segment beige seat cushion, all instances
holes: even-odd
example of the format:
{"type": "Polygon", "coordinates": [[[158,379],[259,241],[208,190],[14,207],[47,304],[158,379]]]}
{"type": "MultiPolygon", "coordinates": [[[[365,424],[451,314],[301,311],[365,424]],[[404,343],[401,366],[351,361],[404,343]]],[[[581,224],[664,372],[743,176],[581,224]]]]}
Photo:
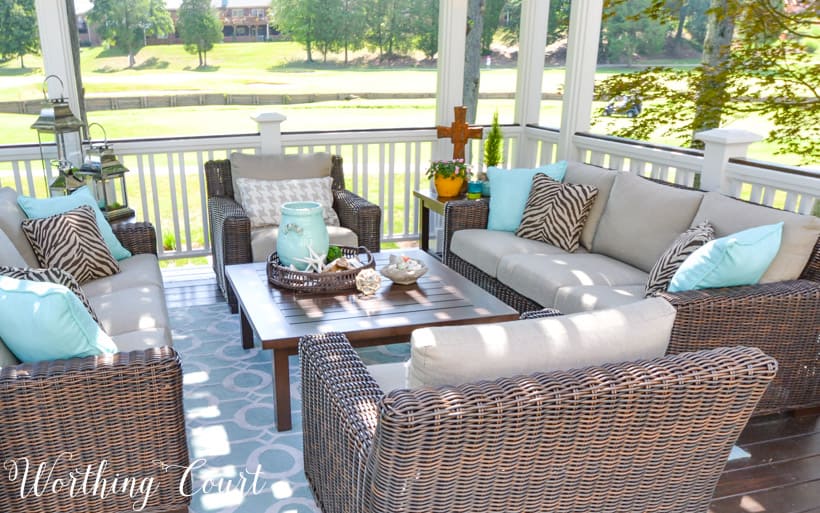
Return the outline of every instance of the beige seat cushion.
{"type": "Polygon", "coordinates": [[[598,188],[598,193],[586,220],[580,239],[581,246],[589,250],[592,246],[593,239],[610,194],[611,189],[618,172],[579,162],[573,161],[568,162],[564,183],[590,185],[598,188]]]}
{"type": "MultiPolygon", "coordinates": [[[[253,260],[255,262],[265,261],[269,255],[275,251],[278,234],[278,227],[271,227],[267,226],[251,230],[251,244],[253,260]]],[[[327,226],[330,243],[331,245],[348,246],[358,247],[358,238],[355,232],[347,228],[339,226],[327,226]]]]}
{"type": "Polygon", "coordinates": [[[385,394],[397,389],[404,389],[408,388],[408,383],[409,361],[404,362],[386,363],[369,365],[367,368],[369,373],[374,379],[385,394]]]}
{"type": "Polygon", "coordinates": [[[13,189],[5,187],[0,189],[0,228],[9,238],[25,261],[28,267],[39,267],[39,263],[29,243],[22,230],[21,225],[27,217],[17,203],[18,193],[13,189]]]}
{"type": "Polygon", "coordinates": [[[230,155],[231,167],[231,173],[235,199],[241,203],[236,178],[266,179],[277,180],[303,178],[318,178],[331,176],[332,160],[330,153],[322,153],[287,155],[254,155],[235,152],[230,155]]]}
{"type": "Polygon", "coordinates": [[[567,286],[596,285],[616,286],[633,285],[645,285],[648,278],[648,273],[603,255],[593,254],[529,255],[520,254],[504,256],[498,267],[498,280],[522,295],[545,307],[554,307],[558,289],[567,286]]]}
{"type": "Polygon", "coordinates": [[[820,218],[806,215],[802,215],[748,203],[711,191],[705,197],[692,223],[692,227],[706,219],[714,226],[716,237],[723,237],[753,227],[780,222],[784,222],[780,249],[772,263],[762,277],[761,282],[766,283],[797,279],[805,267],[812,253],[820,232],[820,218]]]}
{"type": "Polygon", "coordinates": [[[546,243],[520,237],[511,232],[497,231],[482,229],[457,230],[453,235],[450,246],[450,251],[464,260],[491,276],[496,278],[498,265],[502,257],[511,254],[540,255],[561,255],[567,253],[561,249],[546,243]]]}
{"type": "Polygon", "coordinates": [[[642,300],[645,296],[645,285],[612,286],[600,285],[592,285],[590,286],[571,286],[561,287],[557,292],[553,307],[565,314],[611,308],[620,306],[642,300]]]}
{"type": "Polygon", "coordinates": [[[556,317],[491,324],[416,329],[411,336],[411,355],[408,376],[408,386],[454,385],[483,380],[527,374],[660,357],[665,354],[675,317],[675,309],[663,299],[653,298],[616,308],[556,317]]]}
{"type": "Polygon", "coordinates": [[[144,285],[152,285],[162,288],[164,284],[156,256],[152,254],[138,254],[123,260],[119,261],[120,272],[111,276],[87,282],[83,286],[83,291],[90,297],[107,294],[121,290],[144,285]]]}
{"type": "Polygon", "coordinates": [[[592,251],[613,257],[649,273],[660,256],[676,238],[690,227],[703,197],[701,192],[681,189],[656,183],[629,173],[619,173],[616,178],[593,241],[592,251]]]}
{"type": "Polygon", "coordinates": [[[151,348],[166,346],[172,346],[172,338],[170,328],[166,327],[154,328],[126,332],[111,337],[120,352],[127,352],[137,350],[143,350],[151,348]]]}
{"type": "Polygon", "coordinates": [[[4,231],[0,230],[0,266],[23,267],[28,267],[28,265],[14,244],[5,233],[4,231]]]}
{"type": "Polygon", "coordinates": [[[168,327],[169,323],[163,288],[153,285],[145,285],[120,290],[107,294],[98,295],[88,298],[103,330],[113,338],[121,334],[136,331],[168,327]]]}

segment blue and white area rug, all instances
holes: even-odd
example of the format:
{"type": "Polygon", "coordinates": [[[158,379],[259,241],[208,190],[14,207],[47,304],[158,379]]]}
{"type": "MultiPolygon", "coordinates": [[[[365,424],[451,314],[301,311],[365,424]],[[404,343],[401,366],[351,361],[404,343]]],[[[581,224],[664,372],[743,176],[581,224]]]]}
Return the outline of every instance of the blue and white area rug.
{"type": "MultiPolygon", "coordinates": [[[[184,404],[191,461],[193,466],[194,490],[191,506],[192,513],[295,513],[318,512],[303,472],[300,381],[298,357],[290,357],[290,371],[294,430],[286,432],[276,432],[274,420],[271,352],[257,349],[245,350],[241,347],[238,315],[231,315],[226,304],[170,309],[175,349],[181,354],[184,377],[184,404]]],[[[407,343],[361,349],[360,353],[367,363],[399,361],[408,358],[407,343]]]]}

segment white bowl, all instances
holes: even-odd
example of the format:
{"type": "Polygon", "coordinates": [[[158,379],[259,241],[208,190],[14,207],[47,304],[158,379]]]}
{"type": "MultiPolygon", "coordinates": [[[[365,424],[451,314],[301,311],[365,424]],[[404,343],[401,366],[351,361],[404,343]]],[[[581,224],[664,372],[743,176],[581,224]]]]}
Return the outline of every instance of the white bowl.
{"type": "Polygon", "coordinates": [[[395,283],[403,285],[407,285],[415,283],[419,277],[423,276],[427,272],[428,268],[418,260],[407,258],[401,255],[391,255],[389,264],[383,267],[380,271],[382,275],[388,278],[395,283]]]}

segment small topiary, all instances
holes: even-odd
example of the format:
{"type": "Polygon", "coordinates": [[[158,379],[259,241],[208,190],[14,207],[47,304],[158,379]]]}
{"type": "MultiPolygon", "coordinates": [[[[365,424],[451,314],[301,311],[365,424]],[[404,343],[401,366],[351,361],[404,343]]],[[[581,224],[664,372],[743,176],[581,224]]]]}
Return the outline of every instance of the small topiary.
{"type": "Polygon", "coordinates": [[[486,167],[497,166],[502,160],[502,143],[503,137],[498,120],[498,112],[494,112],[493,121],[484,146],[484,163],[486,167]]]}

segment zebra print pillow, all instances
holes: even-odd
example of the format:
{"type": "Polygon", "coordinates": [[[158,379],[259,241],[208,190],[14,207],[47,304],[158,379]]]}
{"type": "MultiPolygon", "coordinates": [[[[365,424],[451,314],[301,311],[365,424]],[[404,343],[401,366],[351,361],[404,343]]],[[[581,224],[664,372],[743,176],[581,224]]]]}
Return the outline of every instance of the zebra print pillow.
{"type": "Polygon", "coordinates": [[[38,219],[27,219],[22,222],[22,229],[28,239],[41,266],[46,268],[57,267],[71,274],[81,285],[89,281],[119,273],[119,267],[105,243],[96,222],[94,210],[88,206],[82,206],[59,215],[38,219]]]}
{"type": "Polygon", "coordinates": [[[541,227],[542,234],[541,239],[568,252],[573,252],[578,249],[582,232],[591,207],[597,196],[599,190],[592,185],[570,184],[560,184],[560,190],[553,197],[541,227]]]}
{"type": "Polygon", "coordinates": [[[539,173],[534,176],[525,209],[523,213],[521,222],[515,233],[516,236],[535,240],[541,240],[541,228],[550,204],[555,195],[559,192],[561,186],[560,182],[556,181],[544,174],[539,173]]]}
{"type": "Polygon", "coordinates": [[[681,234],[663,253],[650,271],[645,290],[646,296],[650,296],[662,291],[666,291],[674,275],[686,258],[699,248],[715,238],[714,229],[708,220],[703,222],[681,234]]]}
{"type": "Polygon", "coordinates": [[[99,324],[99,320],[94,312],[86,295],[72,275],[64,270],[57,268],[47,268],[43,269],[12,267],[7,266],[0,266],[0,276],[5,276],[20,280],[25,280],[39,282],[49,282],[65,286],[79,298],[95,322],[99,324]]]}

